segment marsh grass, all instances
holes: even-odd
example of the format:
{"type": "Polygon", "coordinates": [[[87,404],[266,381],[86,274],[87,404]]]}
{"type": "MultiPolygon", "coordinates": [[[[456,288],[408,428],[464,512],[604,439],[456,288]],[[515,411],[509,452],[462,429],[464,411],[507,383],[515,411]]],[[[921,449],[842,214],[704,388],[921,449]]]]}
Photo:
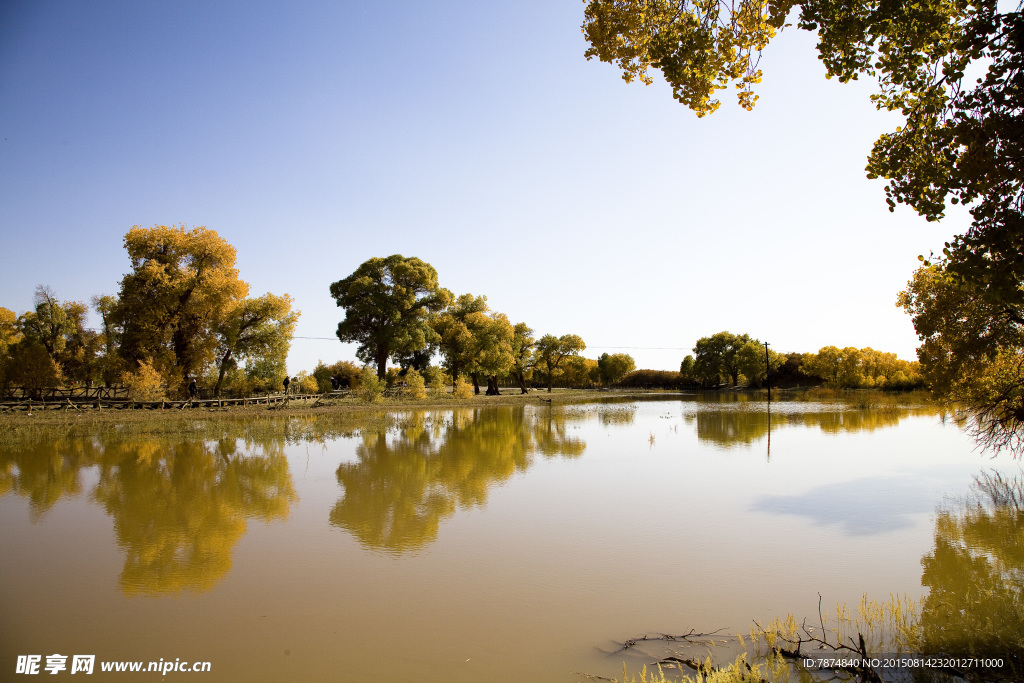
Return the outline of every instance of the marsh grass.
{"type": "Polygon", "coordinates": [[[716,664],[710,654],[702,658],[675,651],[659,662],[644,666],[639,673],[630,673],[624,663],[622,680],[615,679],[615,683],[751,683],[795,681],[913,681],[917,683],[936,683],[948,681],[1016,681],[1013,670],[975,669],[964,678],[951,676],[943,670],[928,668],[877,668],[815,669],[806,667],[807,658],[824,658],[862,661],[903,655],[910,660],[929,647],[922,623],[921,604],[905,597],[892,596],[886,601],[871,600],[865,595],[854,611],[839,603],[833,613],[821,612],[814,618],[798,623],[793,615],[773,619],[764,626],[756,622],[747,637],[737,635],[730,641],[742,651],[726,663],[716,664]]]}

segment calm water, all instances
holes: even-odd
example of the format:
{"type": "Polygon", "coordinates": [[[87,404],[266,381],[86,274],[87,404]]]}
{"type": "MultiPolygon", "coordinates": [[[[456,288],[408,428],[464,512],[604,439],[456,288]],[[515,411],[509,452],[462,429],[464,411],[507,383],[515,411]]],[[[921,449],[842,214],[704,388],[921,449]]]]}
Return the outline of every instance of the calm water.
{"type": "MultiPolygon", "coordinates": [[[[827,604],[902,594],[933,597],[925,616],[943,634],[957,631],[949,605],[979,581],[975,557],[989,563],[993,586],[1022,575],[1024,552],[1020,507],[984,506],[976,478],[1020,476],[1016,461],[979,454],[961,430],[930,408],[855,410],[825,403],[773,402],[770,433],[765,403],[674,396],[663,400],[406,412],[362,426],[321,417],[237,424],[215,440],[197,428],[195,438],[140,436],[116,429],[88,438],[59,438],[0,450],[0,680],[13,679],[18,655],[87,654],[106,660],[210,661],[211,674],[167,676],[212,681],[352,680],[417,681],[577,681],[584,673],[611,677],[650,661],[652,652],[614,652],[624,639],[647,632],[748,631],[752,620],[781,615],[816,616],[819,592],[827,604]]],[[[1012,584],[998,604],[1021,591],[1012,584]]]]}

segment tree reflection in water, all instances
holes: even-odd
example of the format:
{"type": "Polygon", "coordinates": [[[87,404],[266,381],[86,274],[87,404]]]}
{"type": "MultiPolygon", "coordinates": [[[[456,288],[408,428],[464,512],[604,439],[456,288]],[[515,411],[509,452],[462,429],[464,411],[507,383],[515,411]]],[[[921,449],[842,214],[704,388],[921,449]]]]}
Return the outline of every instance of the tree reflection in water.
{"type": "Polygon", "coordinates": [[[363,546],[377,551],[404,553],[421,549],[436,539],[441,521],[453,515],[456,509],[485,505],[490,488],[529,468],[536,452],[548,457],[577,457],[585,451],[585,441],[567,434],[569,423],[587,417],[590,412],[548,408],[533,410],[520,406],[446,411],[414,411],[406,415],[395,428],[363,432],[356,453],[359,462],[340,464],[336,476],[345,493],[330,513],[330,523],[351,532],[363,546]]]}
{"type": "Polygon", "coordinates": [[[935,548],[921,560],[923,567],[922,584],[930,590],[922,605],[921,624],[924,650],[954,656],[995,657],[1004,659],[1014,677],[1024,673],[1024,474],[1007,478],[996,472],[977,475],[970,496],[955,509],[939,511],[935,526],[935,548]]]}
{"type": "Polygon", "coordinates": [[[787,427],[817,428],[826,433],[835,434],[845,432],[871,431],[895,426],[909,416],[938,414],[939,408],[932,406],[886,406],[882,409],[852,409],[839,405],[819,410],[805,410],[801,404],[793,404],[801,410],[787,410],[785,402],[773,402],[770,418],[764,402],[738,402],[725,406],[702,404],[694,411],[683,413],[683,419],[687,424],[695,426],[698,439],[725,447],[748,446],[768,436],[769,428],[774,431],[787,427]]]}
{"type": "Polygon", "coordinates": [[[233,549],[245,531],[248,518],[266,521],[285,519],[296,497],[283,447],[283,434],[242,442],[236,435],[221,433],[218,441],[154,436],[125,437],[110,433],[91,438],[71,437],[0,446],[0,492],[12,492],[29,498],[32,521],[36,521],[60,499],[81,493],[82,469],[96,466],[100,479],[90,494],[114,520],[115,540],[126,555],[119,583],[124,593],[156,595],[209,590],[230,571],[233,549]]]}

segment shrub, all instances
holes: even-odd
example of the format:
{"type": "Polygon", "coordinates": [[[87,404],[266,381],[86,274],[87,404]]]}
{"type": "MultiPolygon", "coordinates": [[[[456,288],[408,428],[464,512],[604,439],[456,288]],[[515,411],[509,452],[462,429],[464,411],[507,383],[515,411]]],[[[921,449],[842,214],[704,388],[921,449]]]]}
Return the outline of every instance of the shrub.
{"type": "Polygon", "coordinates": [[[628,373],[619,381],[618,386],[632,388],[647,388],[678,389],[688,384],[681,372],[643,369],[628,373]]]}
{"type": "Polygon", "coordinates": [[[459,399],[470,399],[474,394],[474,390],[471,384],[467,382],[463,379],[459,379],[455,384],[453,392],[453,397],[459,399]]]}
{"type": "Polygon", "coordinates": [[[166,399],[167,386],[164,378],[159,371],[155,369],[150,361],[140,362],[137,369],[133,372],[126,372],[122,374],[121,381],[128,389],[129,398],[134,401],[146,402],[153,401],[161,401],[166,399]]]}
{"type": "Polygon", "coordinates": [[[430,389],[437,395],[444,395],[447,391],[447,387],[450,382],[448,375],[444,372],[442,368],[434,366],[430,366],[423,371],[423,376],[430,389]]]}
{"type": "Polygon", "coordinates": [[[361,372],[361,368],[353,362],[347,361],[339,361],[331,365],[326,365],[320,360],[313,373],[317,383],[317,392],[322,393],[331,390],[330,380],[332,376],[338,381],[341,388],[352,388],[358,383],[361,372]]]}
{"type": "Polygon", "coordinates": [[[369,366],[365,366],[362,370],[359,379],[359,385],[356,391],[360,399],[369,403],[376,403],[380,401],[384,388],[384,382],[378,378],[375,370],[369,366]]]}
{"type": "Polygon", "coordinates": [[[408,393],[411,398],[418,399],[426,398],[427,394],[424,377],[414,369],[410,368],[406,373],[405,377],[408,393]]]}

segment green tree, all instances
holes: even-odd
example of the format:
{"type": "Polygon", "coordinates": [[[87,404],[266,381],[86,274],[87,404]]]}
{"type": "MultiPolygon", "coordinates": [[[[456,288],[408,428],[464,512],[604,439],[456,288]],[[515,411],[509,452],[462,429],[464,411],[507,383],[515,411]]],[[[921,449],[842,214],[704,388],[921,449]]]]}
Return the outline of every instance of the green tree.
{"type": "Polygon", "coordinates": [[[597,360],[598,371],[601,382],[606,385],[616,384],[622,377],[636,369],[635,360],[628,354],[621,353],[613,354],[603,353],[597,360]]]}
{"type": "Polygon", "coordinates": [[[341,341],[358,343],[357,358],[374,365],[379,379],[385,378],[388,358],[398,358],[425,348],[437,339],[429,323],[429,315],[442,310],[451,302],[451,293],[439,287],[436,269],[419,259],[395,254],[385,258],[372,258],[363,263],[349,276],[330,285],[330,292],[338,306],[345,309],[346,317],[338,326],[337,335],[341,341]]]}
{"type": "Polygon", "coordinates": [[[300,313],[292,310],[292,300],[289,295],[279,296],[268,293],[260,297],[244,299],[236,303],[223,317],[216,329],[217,338],[218,376],[213,395],[219,397],[225,375],[231,364],[247,359],[255,360],[269,357],[282,360],[286,358],[296,323],[300,313]]]}
{"type": "Polygon", "coordinates": [[[548,333],[536,342],[536,366],[543,368],[547,381],[548,392],[551,393],[553,384],[553,377],[560,372],[560,365],[566,357],[577,355],[586,348],[584,341],[577,335],[568,334],[557,337],[548,333]]]}
{"type": "Polygon", "coordinates": [[[534,348],[535,344],[534,331],[527,325],[521,322],[516,324],[513,329],[512,350],[513,361],[509,373],[519,386],[522,394],[528,393],[526,382],[531,377],[535,360],[534,348]]]}
{"type": "Polygon", "coordinates": [[[740,348],[752,339],[746,334],[737,335],[726,331],[699,339],[693,349],[695,356],[695,369],[703,384],[717,384],[721,376],[729,379],[733,385],[738,384],[740,369],[737,364],[736,355],[740,348]]]}
{"type": "Polygon", "coordinates": [[[124,244],[132,264],[132,271],[122,279],[116,307],[110,312],[112,325],[119,330],[119,354],[130,366],[148,360],[167,378],[169,386],[184,390],[187,376],[198,375],[214,361],[218,338],[217,331],[227,316],[248,293],[248,285],[240,279],[235,264],[236,250],[215,232],[204,227],[193,228],[158,226],[146,229],[136,226],[125,235],[124,244]]]}
{"type": "Polygon", "coordinates": [[[746,377],[753,386],[759,387],[765,381],[769,368],[773,373],[781,367],[786,359],[785,355],[765,347],[763,343],[755,339],[745,343],[736,353],[736,364],[741,374],[746,377]]]}

